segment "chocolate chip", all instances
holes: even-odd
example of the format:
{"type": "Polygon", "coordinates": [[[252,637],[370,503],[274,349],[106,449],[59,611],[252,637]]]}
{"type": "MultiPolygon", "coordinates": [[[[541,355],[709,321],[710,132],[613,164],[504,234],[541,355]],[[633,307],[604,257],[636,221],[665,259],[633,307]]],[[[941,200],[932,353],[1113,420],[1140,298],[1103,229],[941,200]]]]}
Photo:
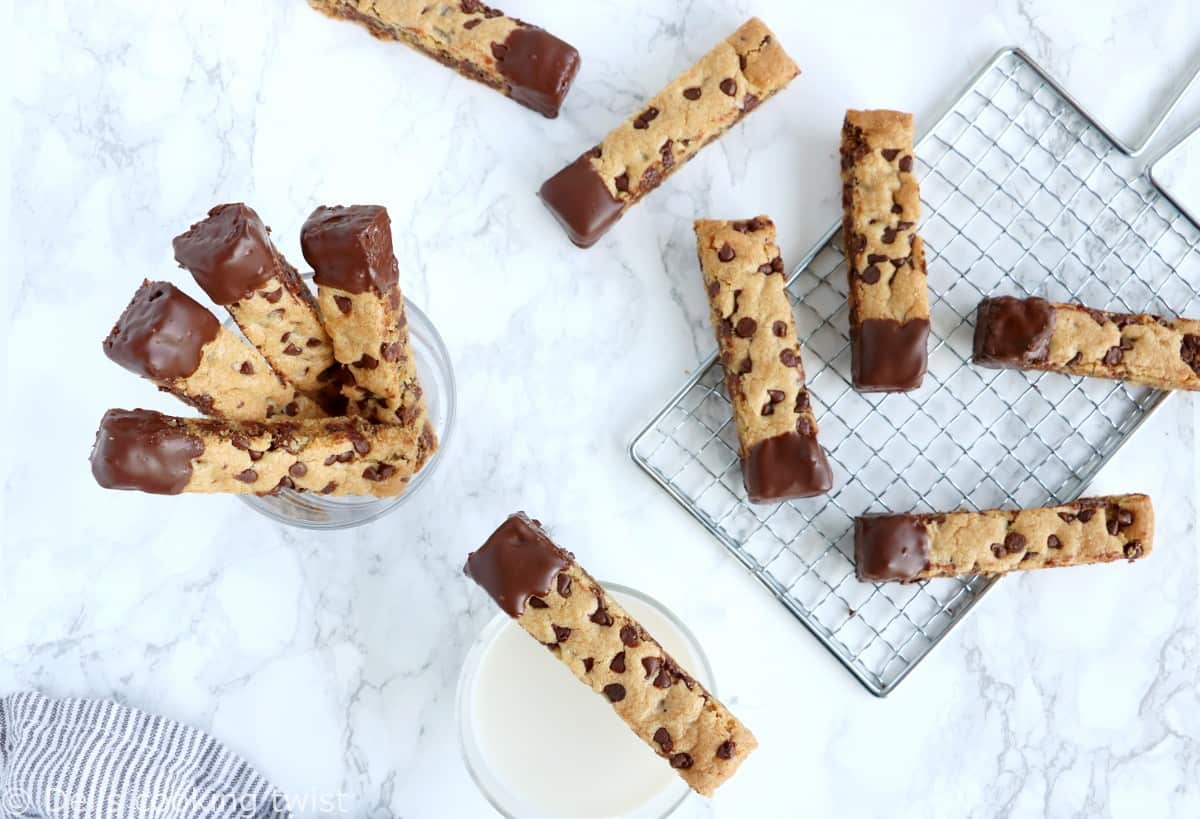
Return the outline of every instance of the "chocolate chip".
{"type": "Polygon", "coordinates": [[[655,732],[653,736],[653,741],[659,745],[663,753],[670,753],[673,748],[673,743],[668,730],[664,727],[659,727],[655,732]]]}
{"type": "Polygon", "coordinates": [[[350,315],[352,308],[352,302],[349,297],[339,296],[334,296],[335,304],[344,315],[350,315]]]}
{"type": "Polygon", "coordinates": [[[860,279],[865,283],[869,285],[877,283],[880,279],[881,275],[878,265],[873,264],[869,266],[859,274],[860,279]]]}
{"type": "Polygon", "coordinates": [[[1069,360],[1066,363],[1067,366],[1077,365],[1082,359],[1082,351],[1077,351],[1075,355],[1069,360]]]}
{"type": "Polygon", "coordinates": [[[337,485],[337,481],[330,481],[320,490],[320,494],[327,495],[331,493],[336,489],[337,485]]]}
{"type": "Polygon", "coordinates": [[[1060,549],[1062,546],[1060,539],[1055,535],[1052,534],[1047,537],[1047,547],[1053,549],[1060,549]]]}
{"type": "Polygon", "coordinates": [[[584,658],[583,662],[585,673],[589,673],[592,671],[594,664],[594,658],[588,657],[589,658],[584,658]]]}
{"type": "Polygon", "coordinates": [[[692,757],[686,753],[679,753],[670,757],[670,764],[672,768],[679,769],[688,769],[692,767],[693,763],[692,757]]]}
{"type": "Polygon", "coordinates": [[[478,25],[482,22],[482,18],[473,18],[466,21],[463,25],[464,29],[470,30],[478,25]]]}
{"type": "Polygon", "coordinates": [[[570,576],[564,573],[560,573],[557,577],[557,590],[560,596],[564,597],[569,597],[571,593],[571,587],[572,581],[570,576]]]}
{"type": "Polygon", "coordinates": [[[1069,512],[1058,512],[1058,516],[1065,522],[1074,522],[1077,516],[1073,513],[1069,512]]]}
{"type": "Polygon", "coordinates": [[[717,758],[728,760],[732,758],[736,745],[732,740],[729,740],[724,742],[717,748],[716,753],[717,758]]]}
{"type": "Polygon", "coordinates": [[[1144,556],[1144,547],[1139,540],[1133,540],[1125,544],[1124,549],[1124,553],[1125,557],[1131,560],[1139,558],[1144,556]]]}
{"type": "Polygon", "coordinates": [[[615,655],[609,665],[609,669],[615,673],[624,673],[626,669],[625,662],[625,652],[621,651],[615,655]]]}
{"type": "Polygon", "coordinates": [[[881,153],[884,159],[889,162],[893,161],[900,153],[902,149],[894,148],[888,149],[881,149],[881,153]]]}
{"type": "Polygon", "coordinates": [[[897,236],[897,232],[895,228],[889,226],[884,229],[881,236],[881,241],[886,244],[890,244],[894,243],[897,236]]]}
{"type": "Polygon", "coordinates": [[[1077,516],[1080,522],[1085,523],[1089,522],[1095,516],[1095,509],[1084,509],[1079,512],[1077,516]]]}
{"type": "Polygon", "coordinates": [[[648,123],[657,117],[659,113],[657,108],[651,106],[644,111],[634,120],[633,127],[636,129],[644,129],[648,128],[648,123]]]}
{"type": "Polygon", "coordinates": [[[1005,537],[1004,546],[1008,554],[1015,554],[1024,550],[1027,542],[1025,536],[1015,532],[1011,532],[1005,537]]]}
{"type": "Polygon", "coordinates": [[[744,233],[755,232],[768,226],[769,220],[759,217],[754,217],[749,220],[740,220],[732,223],[733,229],[744,233]]]}
{"type": "Polygon", "coordinates": [[[731,261],[736,257],[736,253],[730,244],[726,241],[718,251],[717,255],[719,260],[723,262],[727,262],[731,261]]]}
{"type": "Polygon", "coordinates": [[[998,543],[994,543],[989,547],[995,558],[1000,559],[1004,557],[1006,553],[1002,544],[998,543]]]}
{"type": "Polygon", "coordinates": [[[354,435],[352,439],[352,445],[354,450],[361,455],[365,455],[369,453],[371,449],[371,444],[363,437],[356,435],[354,435]]]}
{"type": "Polygon", "coordinates": [[[283,288],[282,287],[272,291],[259,293],[263,298],[271,304],[278,303],[282,297],[283,288]]]}
{"type": "Polygon", "coordinates": [[[1132,512],[1126,509],[1122,509],[1117,512],[1117,523],[1120,528],[1124,528],[1130,526],[1134,520],[1134,516],[1132,512]]]}
{"type": "Polygon", "coordinates": [[[787,323],[781,320],[776,320],[772,326],[772,331],[775,336],[782,338],[786,336],[787,330],[787,323]]]}
{"type": "Polygon", "coordinates": [[[736,335],[741,338],[749,338],[753,336],[757,328],[757,322],[752,318],[746,317],[739,319],[735,328],[736,335]]]}
{"type": "Polygon", "coordinates": [[[289,343],[283,350],[284,355],[295,356],[301,354],[302,349],[293,343],[289,343]]]}
{"type": "Polygon", "coordinates": [[[753,94],[748,94],[743,98],[742,111],[747,113],[755,109],[759,103],[759,97],[753,94]]]}
{"type": "Polygon", "coordinates": [[[256,471],[248,468],[234,476],[236,480],[246,483],[253,483],[258,479],[258,475],[256,471]]]}
{"type": "Polygon", "coordinates": [[[899,160],[899,168],[901,172],[911,172],[913,167],[913,157],[910,155],[906,155],[899,160]]]}
{"type": "Polygon", "coordinates": [[[914,227],[914,223],[910,221],[899,220],[896,226],[897,230],[901,231],[905,231],[910,229],[914,227]]]}
{"type": "Polygon", "coordinates": [[[285,405],[283,412],[290,417],[295,417],[299,411],[299,407],[297,402],[293,401],[285,405]]]}
{"type": "Polygon", "coordinates": [[[601,605],[590,617],[591,622],[607,627],[613,625],[613,620],[605,608],[601,605]]]}
{"type": "Polygon", "coordinates": [[[782,364],[787,367],[796,367],[800,360],[791,348],[784,348],[780,353],[779,357],[782,364]]]}
{"type": "Polygon", "coordinates": [[[507,47],[502,44],[493,42],[491,45],[491,50],[494,56],[497,61],[503,61],[505,58],[508,51],[507,47]]]}
{"type": "Polygon", "coordinates": [[[539,609],[543,609],[548,608],[548,604],[544,600],[539,597],[531,596],[528,601],[528,603],[532,608],[539,609]]]}
{"type": "Polygon", "coordinates": [[[395,474],[396,468],[389,464],[381,464],[369,466],[361,473],[363,478],[370,481],[383,481],[395,474]]]}
{"type": "Polygon", "coordinates": [[[569,638],[572,630],[569,628],[556,625],[552,625],[557,642],[561,643],[567,641],[569,638]]]}
{"type": "Polygon", "coordinates": [[[888,255],[872,253],[867,255],[867,262],[872,265],[882,263],[888,261],[888,255]]]}
{"type": "Polygon", "coordinates": [[[812,424],[807,417],[803,417],[797,418],[796,429],[799,434],[803,436],[811,436],[813,431],[812,424]]]}
{"type": "Polygon", "coordinates": [[[400,342],[394,342],[390,343],[381,343],[380,348],[380,354],[384,361],[395,362],[399,360],[402,346],[400,342]]]}
{"type": "Polygon", "coordinates": [[[719,330],[719,334],[723,337],[727,337],[733,334],[733,326],[731,321],[727,318],[722,320],[719,330]]]}
{"type": "Polygon", "coordinates": [[[899,215],[903,213],[903,206],[899,203],[894,203],[891,209],[891,213],[899,215]]]}
{"type": "Polygon", "coordinates": [[[662,663],[661,658],[652,656],[642,658],[642,663],[645,670],[645,678],[648,679],[656,674],[660,670],[662,663]]]}
{"type": "Polygon", "coordinates": [[[617,191],[628,193],[629,191],[629,177],[627,171],[614,178],[614,183],[617,191]]]}
{"type": "Polygon", "coordinates": [[[774,403],[769,401],[763,404],[760,411],[761,416],[765,417],[770,416],[774,414],[774,403]]]}
{"type": "Polygon", "coordinates": [[[1106,516],[1106,529],[1109,534],[1113,536],[1117,535],[1118,531],[1118,522],[1116,518],[1106,516]]]}
{"type": "Polygon", "coordinates": [[[1103,358],[1103,362],[1109,366],[1114,366],[1120,363],[1123,358],[1123,350],[1118,346],[1113,346],[1108,349],[1103,358]]]}
{"type": "Polygon", "coordinates": [[[626,691],[623,685],[616,683],[612,683],[604,686],[603,691],[611,702],[618,702],[625,699],[626,691]]]}
{"type": "Polygon", "coordinates": [[[782,390],[768,389],[768,394],[769,398],[772,403],[781,403],[785,398],[785,394],[782,390]]]}
{"type": "Polygon", "coordinates": [[[718,281],[713,281],[708,284],[707,291],[710,298],[715,298],[720,291],[720,285],[718,281]]]}
{"type": "Polygon", "coordinates": [[[1181,343],[1180,354],[1183,361],[1186,364],[1198,375],[1200,375],[1200,334],[1185,334],[1182,339],[1181,343]]]}
{"type": "Polygon", "coordinates": [[[239,369],[240,373],[248,376],[254,374],[254,369],[252,365],[248,361],[242,363],[239,369]]]}
{"type": "Polygon", "coordinates": [[[685,98],[689,100],[694,101],[700,98],[702,94],[702,89],[699,87],[691,87],[684,89],[682,93],[685,98]]]}
{"type": "Polygon", "coordinates": [[[719,84],[720,90],[728,96],[733,97],[736,93],[737,89],[737,85],[734,79],[730,78],[724,78],[719,84]]]}
{"type": "Polygon", "coordinates": [[[304,477],[307,473],[307,468],[305,464],[300,462],[296,462],[289,467],[288,471],[291,476],[298,478],[304,477]]]}
{"type": "Polygon", "coordinates": [[[640,643],[637,629],[633,625],[625,624],[620,630],[620,638],[624,645],[631,647],[635,647],[640,643]]]}
{"type": "Polygon", "coordinates": [[[306,342],[306,347],[313,348],[320,346],[323,342],[321,340],[316,338],[310,337],[306,342]]]}
{"type": "Polygon", "coordinates": [[[749,374],[752,370],[752,362],[749,356],[744,357],[738,365],[738,375],[744,375],[749,374]]]}

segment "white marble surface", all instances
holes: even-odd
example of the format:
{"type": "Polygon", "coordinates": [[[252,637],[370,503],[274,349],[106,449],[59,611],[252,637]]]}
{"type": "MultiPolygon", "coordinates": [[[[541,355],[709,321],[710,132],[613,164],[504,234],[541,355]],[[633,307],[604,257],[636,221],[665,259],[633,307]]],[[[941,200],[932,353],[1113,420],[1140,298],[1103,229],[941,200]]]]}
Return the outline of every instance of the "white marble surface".
{"type": "MultiPolygon", "coordinates": [[[[506,7],[578,45],[585,64],[561,119],[549,122],[405,50],[319,16],[298,0],[168,3],[53,1],[12,4],[5,89],[11,96],[5,199],[7,352],[3,553],[0,559],[0,693],[31,686],[52,694],[110,696],[212,730],[292,794],[343,794],[348,816],[490,816],[459,761],[452,689],[468,644],[495,609],[459,572],[464,557],[506,513],[521,507],[544,518],[595,574],[648,590],[680,614],[704,642],[727,700],[757,733],[762,747],[709,805],[693,799],[683,816],[1193,816],[1200,813],[1200,603],[1198,599],[1196,400],[1176,395],[1096,481],[1097,490],[1148,490],[1159,506],[1159,551],[1145,563],[1020,576],[1002,583],[889,700],[876,701],[627,458],[625,445],[712,347],[692,246],[692,217],[773,214],[786,260],[795,258],[837,218],[836,137],[845,106],[894,106],[930,117],[1000,45],[1022,44],[1122,136],[1134,137],[1200,46],[1192,0],[1103,0],[1089,5],[1031,2],[820,3],[511,0],[506,7]],[[315,203],[381,201],[392,211],[406,291],[441,328],[458,370],[461,425],[446,464],[417,499],[380,523],[335,535],[274,526],[234,499],[107,494],[94,485],[85,464],[97,420],[107,406],[173,405],[104,359],[98,344],[141,277],[192,283],[172,263],[169,239],[217,201],[248,200],[270,221],[285,253],[298,259],[297,227],[315,203]],[[753,11],[763,16],[804,68],[804,76],[642,203],[591,252],[572,248],[532,194],[538,184],[753,11]]],[[[1157,143],[1165,146],[1200,114],[1200,93],[1193,93],[1157,143]]]]}

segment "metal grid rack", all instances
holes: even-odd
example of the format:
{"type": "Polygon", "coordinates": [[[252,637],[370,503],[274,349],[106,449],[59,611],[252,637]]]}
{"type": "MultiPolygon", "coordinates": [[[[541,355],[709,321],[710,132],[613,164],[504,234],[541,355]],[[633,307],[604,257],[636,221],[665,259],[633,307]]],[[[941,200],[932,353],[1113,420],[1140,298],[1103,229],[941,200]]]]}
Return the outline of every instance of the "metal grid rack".
{"type": "Polygon", "coordinates": [[[862,583],[853,575],[853,516],[869,511],[1035,506],[1075,498],[1166,394],[1115,382],[1030,372],[984,370],[969,365],[975,307],[986,294],[1036,295],[1116,310],[1180,314],[1200,313],[1200,229],[1162,193],[1125,150],[1024,54],[1011,48],[998,54],[916,146],[932,309],[928,375],[921,389],[908,394],[864,395],[851,389],[845,267],[836,224],[802,262],[788,283],[822,442],[836,471],[831,495],[774,505],[750,505],[744,491],[731,412],[714,355],[630,445],[632,458],[705,526],[875,695],[886,696],[996,581],[985,577],[892,584],[862,583]]]}

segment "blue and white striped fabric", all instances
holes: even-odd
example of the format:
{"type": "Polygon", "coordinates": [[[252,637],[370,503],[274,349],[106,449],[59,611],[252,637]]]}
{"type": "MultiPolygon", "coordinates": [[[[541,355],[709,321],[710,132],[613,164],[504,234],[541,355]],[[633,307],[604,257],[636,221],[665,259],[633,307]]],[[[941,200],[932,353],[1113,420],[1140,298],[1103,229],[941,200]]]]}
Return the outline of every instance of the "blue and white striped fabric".
{"type": "Polygon", "coordinates": [[[32,691],[0,698],[0,816],[4,819],[165,819],[177,817],[201,817],[219,819],[283,819],[289,815],[283,796],[245,762],[202,731],[108,701],[81,699],[50,699],[32,691]]]}

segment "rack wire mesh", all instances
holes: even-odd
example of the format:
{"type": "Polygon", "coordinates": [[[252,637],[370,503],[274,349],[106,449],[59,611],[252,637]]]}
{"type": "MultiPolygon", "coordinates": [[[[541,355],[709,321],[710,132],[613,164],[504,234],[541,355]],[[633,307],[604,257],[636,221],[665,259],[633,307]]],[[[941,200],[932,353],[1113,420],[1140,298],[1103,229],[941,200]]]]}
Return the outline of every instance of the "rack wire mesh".
{"type": "Polygon", "coordinates": [[[1167,394],[1116,382],[1031,372],[982,370],[970,364],[974,309],[985,295],[1035,295],[1110,309],[1184,315],[1200,311],[1200,231],[1093,119],[1024,54],[1012,48],[998,53],[916,146],[931,299],[930,367],[920,391],[870,396],[851,389],[845,263],[836,224],[804,259],[788,282],[821,438],[835,470],[835,490],[827,496],[772,505],[750,505],[744,492],[730,407],[714,355],[630,445],[632,458],[705,526],[875,695],[886,696],[997,580],[984,577],[892,584],[860,583],[853,572],[853,517],[869,511],[1035,506],[1073,499],[1167,394]]]}

